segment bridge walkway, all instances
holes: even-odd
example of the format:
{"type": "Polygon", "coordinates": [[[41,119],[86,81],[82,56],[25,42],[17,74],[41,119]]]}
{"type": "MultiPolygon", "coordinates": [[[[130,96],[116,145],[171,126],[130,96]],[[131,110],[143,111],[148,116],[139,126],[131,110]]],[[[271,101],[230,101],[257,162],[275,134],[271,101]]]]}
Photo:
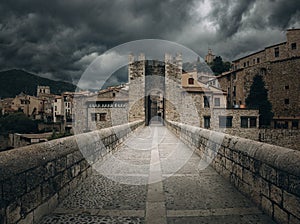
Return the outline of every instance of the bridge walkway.
{"type": "Polygon", "coordinates": [[[154,124],[136,132],[112,155],[105,160],[94,165],[92,175],[88,178],[58,206],[53,213],[43,218],[40,224],[93,223],[153,223],[157,224],[172,223],[226,223],[230,224],[263,223],[274,223],[271,219],[263,213],[251,202],[219,175],[194,152],[184,144],[164,126],[158,124],[154,124]]]}

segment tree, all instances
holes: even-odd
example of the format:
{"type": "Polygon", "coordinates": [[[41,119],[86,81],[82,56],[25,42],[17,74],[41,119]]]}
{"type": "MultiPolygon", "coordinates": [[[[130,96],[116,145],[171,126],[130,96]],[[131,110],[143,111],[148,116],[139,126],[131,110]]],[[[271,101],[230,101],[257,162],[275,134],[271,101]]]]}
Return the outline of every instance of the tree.
{"type": "Polygon", "coordinates": [[[231,64],[230,62],[223,62],[223,60],[221,56],[217,56],[213,61],[210,66],[211,66],[212,71],[217,75],[230,70],[231,64]]]}
{"type": "Polygon", "coordinates": [[[228,62],[224,62],[223,65],[223,69],[224,71],[223,72],[229,71],[231,67],[231,63],[227,61],[228,62]]]}
{"type": "Polygon", "coordinates": [[[271,121],[273,117],[272,109],[272,105],[268,99],[268,91],[265,87],[265,83],[261,75],[257,75],[253,77],[253,82],[250,88],[250,92],[247,98],[246,99],[246,103],[249,108],[254,108],[259,110],[259,114],[260,116],[259,118],[260,126],[269,126],[271,121]]]}
{"type": "Polygon", "coordinates": [[[28,133],[37,132],[38,128],[37,127],[37,122],[27,117],[25,114],[21,113],[13,113],[15,114],[10,114],[6,116],[0,118],[0,132],[5,134],[10,133],[16,133],[14,132],[21,133],[28,133]]]}

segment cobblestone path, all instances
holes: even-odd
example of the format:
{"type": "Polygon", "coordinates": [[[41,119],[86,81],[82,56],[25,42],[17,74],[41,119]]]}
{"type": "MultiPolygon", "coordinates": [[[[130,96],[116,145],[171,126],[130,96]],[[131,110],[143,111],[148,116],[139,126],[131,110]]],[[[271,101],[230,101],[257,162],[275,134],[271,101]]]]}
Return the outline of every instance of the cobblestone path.
{"type": "Polygon", "coordinates": [[[201,160],[199,156],[177,139],[174,135],[161,125],[152,125],[136,132],[121,146],[119,150],[104,161],[100,162],[94,166],[93,174],[63,201],[51,215],[44,217],[40,224],[67,224],[76,223],[80,224],[125,223],[145,223],[154,224],[176,223],[180,224],[191,223],[226,223],[235,224],[258,223],[273,223],[270,218],[265,215],[209,166],[201,160]]]}

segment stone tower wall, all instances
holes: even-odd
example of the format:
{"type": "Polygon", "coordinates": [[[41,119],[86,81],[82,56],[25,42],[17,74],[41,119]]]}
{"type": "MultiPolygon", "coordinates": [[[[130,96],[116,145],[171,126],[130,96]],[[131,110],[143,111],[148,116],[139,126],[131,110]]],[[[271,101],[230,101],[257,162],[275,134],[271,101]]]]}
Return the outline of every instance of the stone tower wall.
{"type": "Polygon", "coordinates": [[[129,122],[135,121],[138,120],[144,120],[145,116],[145,55],[141,54],[136,62],[134,59],[134,56],[132,55],[129,56],[129,63],[128,67],[129,83],[129,115],[128,113],[129,118],[129,122]]]}

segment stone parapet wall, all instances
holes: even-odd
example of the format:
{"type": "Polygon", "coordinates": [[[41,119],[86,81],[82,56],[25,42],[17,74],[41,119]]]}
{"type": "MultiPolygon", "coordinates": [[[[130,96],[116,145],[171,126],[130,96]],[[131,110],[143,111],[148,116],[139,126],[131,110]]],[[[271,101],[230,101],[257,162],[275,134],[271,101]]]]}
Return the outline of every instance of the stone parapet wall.
{"type": "Polygon", "coordinates": [[[293,149],[300,151],[300,130],[282,129],[259,129],[259,139],[262,143],[263,142],[280,146],[293,149]]]}
{"type": "Polygon", "coordinates": [[[104,157],[113,150],[117,148],[132,131],[140,126],[144,125],[144,121],[137,121],[125,125],[121,125],[101,130],[33,145],[27,146],[4,152],[0,152],[0,224],[30,224],[37,223],[41,217],[52,211],[59,203],[64,198],[78,186],[92,171],[91,164],[104,157]]]}
{"type": "Polygon", "coordinates": [[[240,191],[247,196],[265,212],[273,218],[276,222],[285,224],[300,223],[300,152],[290,149],[259,142],[199,128],[169,121],[166,121],[168,128],[181,138],[182,141],[188,145],[198,153],[202,159],[211,164],[214,169],[230,182],[240,191]]]}

